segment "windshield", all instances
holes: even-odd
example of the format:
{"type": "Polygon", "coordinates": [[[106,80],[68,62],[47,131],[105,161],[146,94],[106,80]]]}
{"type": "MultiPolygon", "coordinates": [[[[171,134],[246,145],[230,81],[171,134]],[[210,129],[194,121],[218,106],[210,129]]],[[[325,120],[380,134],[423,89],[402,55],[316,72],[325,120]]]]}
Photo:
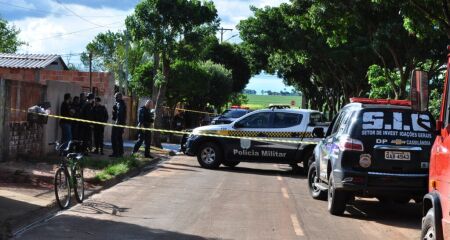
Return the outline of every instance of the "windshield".
{"type": "Polygon", "coordinates": [[[244,110],[227,110],[223,112],[222,116],[228,118],[239,118],[246,114],[248,112],[244,110]]]}

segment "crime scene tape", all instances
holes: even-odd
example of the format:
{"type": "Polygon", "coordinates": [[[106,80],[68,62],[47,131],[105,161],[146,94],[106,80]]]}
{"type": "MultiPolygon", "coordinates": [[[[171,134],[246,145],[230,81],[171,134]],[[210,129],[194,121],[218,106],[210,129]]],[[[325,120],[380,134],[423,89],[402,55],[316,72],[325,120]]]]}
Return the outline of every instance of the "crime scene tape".
{"type": "MultiPolygon", "coordinates": [[[[206,112],[202,111],[192,110],[180,108],[175,108],[175,110],[187,112],[191,112],[203,114],[212,115],[217,115],[214,113],[206,112]]],[[[169,107],[162,107],[164,108],[168,109],[166,108],[170,109],[169,107]]]]}
{"type": "MultiPolygon", "coordinates": [[[[12,108],[9,110],[13,111],[36,114],[39,115],[54,118],[80,122],[107,126],[138,130],[165,133],[170,133],[178,135],[192,134],[190,132],[162,129],[150,128],[145,128],[133,126],[125,125],[121,125],[117,124],[100,122],[82,119],[77,118],[65,117],[53,114],[45,114],[41,113],[29,112],[27,110],[17,109],[12,108]]],[[[287,140],[272,138],[251,137],[243,136],[237,136],[216,134],[210,133],[200,132],[194,134],[197,136],[203,136],[220,138],[235,139],[244,139],[265,142],[289,143],[296,144],[316,144],[318,142],[310,141],[287,140]]]]}

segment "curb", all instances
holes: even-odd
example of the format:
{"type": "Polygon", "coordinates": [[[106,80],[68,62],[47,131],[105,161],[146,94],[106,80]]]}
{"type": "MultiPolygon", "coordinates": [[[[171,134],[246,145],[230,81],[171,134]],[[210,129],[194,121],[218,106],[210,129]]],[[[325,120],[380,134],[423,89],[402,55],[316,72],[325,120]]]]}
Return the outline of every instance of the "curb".
{"type": "MultiPolygon", "coordinates": [[[[9,239],[18,235],[50,219],[59,212],[63,211],[57,205],[56,200],[54,200],[49,205],[24,214],[13,219],[8,219],[0,223],[0,240],[9,239]]],[[[119,183],[144,173],[150,172],[156,168],[169,158],[163,157],[156,157],[144,165],[139,168],[135,168],[126,173],[117,176],[104,182],[99,183],[99,185],[85,193],[85,199],[97,194],[114,186],[119,183]]],[[[78,205],[75,201],[72,201],[71,207],[78,205]]]]}

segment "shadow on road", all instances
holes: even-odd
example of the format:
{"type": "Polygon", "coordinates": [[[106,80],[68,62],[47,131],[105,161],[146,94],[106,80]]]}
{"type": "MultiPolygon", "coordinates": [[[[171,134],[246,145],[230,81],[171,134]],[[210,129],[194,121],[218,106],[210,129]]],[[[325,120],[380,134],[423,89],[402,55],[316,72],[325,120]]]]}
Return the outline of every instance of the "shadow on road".
{"type": "MultiPolygon", "coordinates": [[[[218,171],[233,172],[237,173],[257,175],[274,176],[280,176],[294,178],[302,179],[306,179],[305,174],[300,173],[292,171],[288,164],[285,168],[277,169],[276,168],[268,169],[267,167],[263,168],[254,168],[242,166],[239,166],[233,167],[228,167],[222,166],[215,170],[208,170],[211,171],[218,171]]],[[[166,165],[177,166],[191,168],[195,168],[202,169],[199,165],[191,164],[193,165],[180,163],[172,162],[168,162],[159,168],[165,168],[172,169],[166,165]]],[[[185,168],[182,169],[174,168],[176,170],[195,171],[197,170],[189,170],[185,168]]],[[[257,164],[264,167],[272,164],[257,164]]]]}
{"type": "Polygon", "coordinates": [[[294,172],[290,170],[276,169],[262,169],[258,168],[240,167],[228,168],[230,167],[221,167],[217,170],[222,171],[233,172],[237,173],[248,174],[256,175],[277,176],[289,177],[291,178],[306,179],[306,176],[303,174],[294,172]]]}
{"type": "Polygon", "coordinates": [[[381,204],[380,202],[373,200],[355,200],[352,204],[347,205],[346,212],[344,217],[353,218],[368,221],[373,221],[382,224],[397,227],[413,229],[421,229],[421,204],[412,203],[404,204],[381,204]]]}
{"type": "Polygon", "coordinates": [[[127,212],[128,208],[123,208],[116,206],[116,205],[104,202],[92,200],[85,202],[80,206],[77,208],[75,208],[68,211],[75,212],[86,214],[105,214],[117,216],[121,216],[122,213],[127,212]]]}
{"type": "Polygon", "coordinates": [[[202,240],[208,238],[176,232],[158,229],[149,228],[134,224],[105,220],[67,215],[59,215],[48,222],[48,223],[37,228],[32,229],[16,237],[15,239],[85,239],[83,240],[106,239],[110,240],[113,239],[171,239],[202,240]]]}

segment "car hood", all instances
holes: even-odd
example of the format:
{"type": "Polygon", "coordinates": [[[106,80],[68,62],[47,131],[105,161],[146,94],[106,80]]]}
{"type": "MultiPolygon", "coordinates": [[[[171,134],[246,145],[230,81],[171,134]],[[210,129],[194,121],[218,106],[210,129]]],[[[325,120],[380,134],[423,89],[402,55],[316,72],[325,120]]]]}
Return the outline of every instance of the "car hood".
{"type": "Polygon", "coordinates": [[[222,124],[218,125],[211,125],[199,127],[194,129],[192,133],[195,134],[203,133],[214,132],[224,130],[228,130],[232,129],[231,124],[222,124]]]}

